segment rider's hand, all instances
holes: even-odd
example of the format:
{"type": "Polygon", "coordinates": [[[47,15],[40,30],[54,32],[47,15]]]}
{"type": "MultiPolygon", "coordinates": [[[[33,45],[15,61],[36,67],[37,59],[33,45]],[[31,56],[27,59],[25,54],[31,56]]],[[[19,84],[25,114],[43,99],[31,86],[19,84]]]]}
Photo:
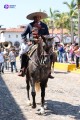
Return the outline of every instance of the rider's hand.
{"type": "Polygon", "coordinates": [[[30,41],[27,42],[28,45],[32,45],[32,42],[30,41]]]}

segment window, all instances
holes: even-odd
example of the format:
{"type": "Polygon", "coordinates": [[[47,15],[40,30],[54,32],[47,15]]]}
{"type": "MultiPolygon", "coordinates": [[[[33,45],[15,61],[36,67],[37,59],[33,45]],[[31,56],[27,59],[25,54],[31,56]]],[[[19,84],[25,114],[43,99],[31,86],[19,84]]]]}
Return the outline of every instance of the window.
{"type": "Polygon", "coordinates": [[[11,38],[10,34],[9,37],[10,38],[11,38]]]}
{"type": "Polygon", "coordinates": [[[20,45],[20,44],[17,40],[14,44],[15,47],[19,47],[20,45]]]}
{"type": "Polygon", "coordinates": [[[18,35],[16,35],[16,38],[18,38],[18,35]]]}

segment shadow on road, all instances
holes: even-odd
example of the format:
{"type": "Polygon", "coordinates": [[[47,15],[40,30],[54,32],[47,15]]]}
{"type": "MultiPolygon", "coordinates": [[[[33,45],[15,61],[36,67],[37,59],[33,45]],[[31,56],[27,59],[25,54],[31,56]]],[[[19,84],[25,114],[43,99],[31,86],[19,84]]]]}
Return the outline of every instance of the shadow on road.
{"type": "Polygon", "coordinates": [[[0,75],[0,120],[27,120],[24,116],[19,106],[14,99],[9,90],[4,81],[2,77],[0,75]]]}
{"type": "Polygon", "coordinates": [[[52,114],[61,115],[65,115],[63,116],[69,115],[73,116],[76,120],[80,120],[80,115],[79,110],[80,112],[80,106],[74,106],[68,103],[56,101],[47,100],[46,103],[47,101],[46,105],[47,103],[47,108],[48,110],[45,115],[47,116],[48,115],[52,114]]]}
{"type": "Polygon", "coordinates": [[[59,73],[62,74],[60,73],[65,74],[69,74],[69,72],[65,72],[59,71],[54,71],[54,73],[59,74],[59,73]]]}

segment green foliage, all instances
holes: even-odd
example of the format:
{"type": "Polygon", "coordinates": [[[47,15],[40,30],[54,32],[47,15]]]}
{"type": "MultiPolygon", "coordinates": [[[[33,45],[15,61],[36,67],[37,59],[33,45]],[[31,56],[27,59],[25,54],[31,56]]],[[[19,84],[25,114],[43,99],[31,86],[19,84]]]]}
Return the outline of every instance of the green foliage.
{"type": "Polygon", "coordinates": [[[76,0],[77,2],[78,9],[80,9],[80,0],[76,0]]]}
{"type": "MultiPolygon", "coordinates": [[[[49,9],[49,13],[50,12],[48,16],[48,18],[41,20],[44,22],[48,25],[48,28],[52,28],[52,27],[56,28],[60,28],[64,29],[64,28],[69,30],[70,32],[71,30],[71,20],[75,21],[76,19],[78,21],[78,15],[77,2],[76,4],[75,0],[72,0],[70,4],[67,2],[66,1],[62,3],[65,5],[69,8],[69,12],[62,13],[61,14],[59,10],[54,10],[53,12],[52,8],[49,9]]],[[[77,25],[78,27],[78,22],[75,22],[74,23],[74,31],[77,32],[75,31],[79,29],[78,28],[77,25]]],[[[77,0],[78,4],[80,4],[80,0],[77,0]]]]}

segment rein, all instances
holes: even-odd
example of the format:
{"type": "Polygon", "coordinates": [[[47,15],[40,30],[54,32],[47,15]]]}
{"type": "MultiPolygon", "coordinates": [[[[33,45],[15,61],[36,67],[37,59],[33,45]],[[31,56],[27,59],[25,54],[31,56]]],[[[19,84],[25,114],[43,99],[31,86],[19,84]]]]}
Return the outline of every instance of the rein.
{"type": "Polygon", "coordinates": [[[35,61],[30,57],[29,58],[32,62],[34,64],[38,67],[39,65],[42,66],[43,65],[44,67],[44,57],[50,56],[48,54],[44,54],[44,49],[41,55],[39,60],[38,56],[37,58],[37,62],[35,61]]]}

